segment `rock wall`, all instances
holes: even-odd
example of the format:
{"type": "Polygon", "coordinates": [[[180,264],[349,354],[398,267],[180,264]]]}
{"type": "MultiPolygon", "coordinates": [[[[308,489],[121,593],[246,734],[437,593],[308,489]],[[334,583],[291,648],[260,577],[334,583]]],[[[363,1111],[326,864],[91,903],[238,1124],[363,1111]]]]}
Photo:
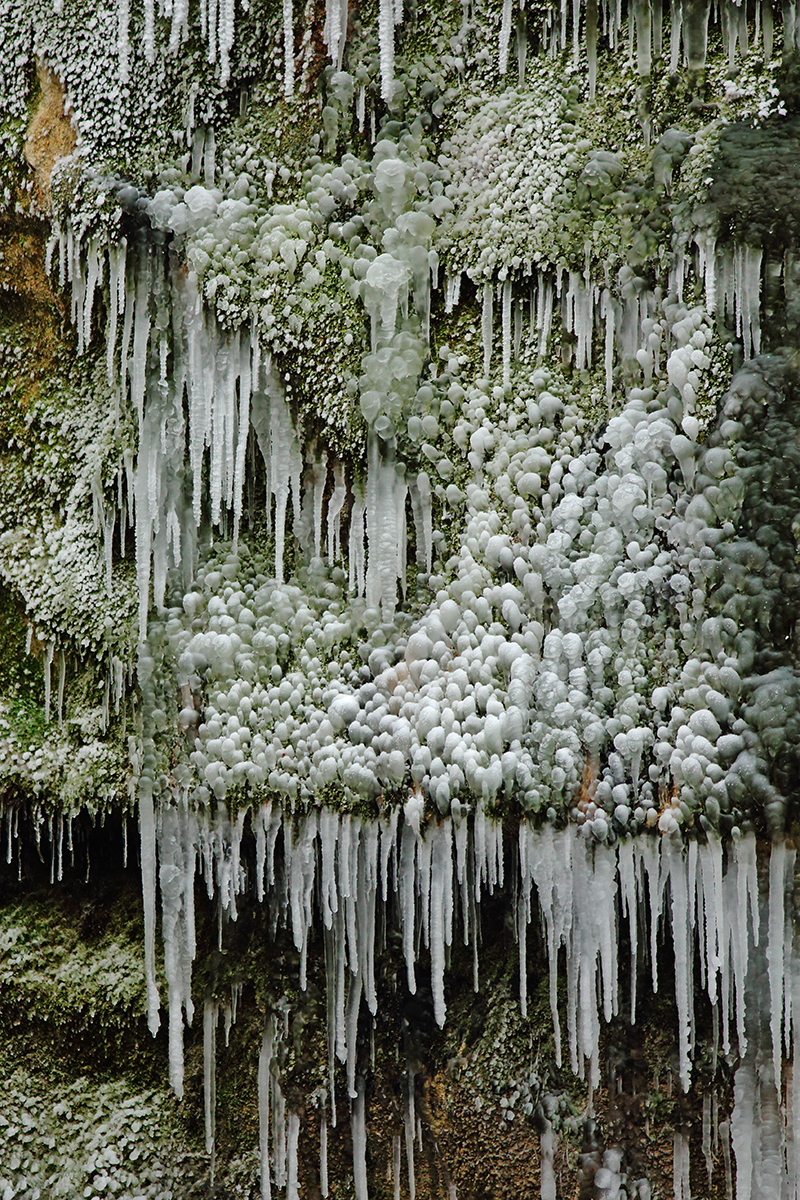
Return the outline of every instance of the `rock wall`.
{"type": "Polygon", "coordinates": [[[543,1196],[793,1196],[800,1186],[795,1059],[794,825],[800,739],[796,232],[797,22],[793,4],[565,5],[291,4],[3,1],[0,59],[0,751],[3,1065],[11,1103],[0,1167],[4,1196],[117,1195],[543,1196]]]}

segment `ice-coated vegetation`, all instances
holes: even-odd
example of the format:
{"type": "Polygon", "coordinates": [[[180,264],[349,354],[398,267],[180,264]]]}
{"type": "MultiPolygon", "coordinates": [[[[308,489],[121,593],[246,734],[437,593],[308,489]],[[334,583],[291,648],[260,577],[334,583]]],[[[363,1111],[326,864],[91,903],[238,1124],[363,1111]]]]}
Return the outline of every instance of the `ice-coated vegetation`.
{"type": "Polygon", "coordinates": [[[203,1167],[171,1136],[168,1098],[154,1090],[132,1094],[125,1081],[100,1084],[83,1079],[55,1091],[52,1081],[38,1079],[19,1069],[4,1078],[4,1107],[0,1119],[0,1167],[5,1196],[99,1197],[113,1194],[124,1200],[155,1200],[166,1193],[175,1197],[196,1195],[203,1167]]]}
{"type": "MultiPolygon", "coordinates": [[[[320,1178],[326,1178],[327,1121],[349,1107],[355,1196],[367,1197],[368,1092],[358,1024],[379,1015],[374,960],[387,921],[400,933],[409,993],[415,993],[420,940],[428,950],[434,1019],[445,1023],[447,954],[462,934],[480,974],[477,914],[484,896],[513,885],[522,1008],[526,1009],[525,930],[538,909],[549,948],[554,1039],[573,1071],[597,1087],[600,1019],[635,1015],[620,989],[618,934],[625,925],[633,959],[657,972],[658,924],[671,929],[679,1026],[678,1081],[690,1089],[697,990],[706,989],[726,1054],[739,1062],[727,1130],[736,1156],[738,1200],[797,1192],[800,1097],[780,1107],[781,1072],[791,1079],[798,987],[790,908],[800,717],[796,634],[800,500],[797,402],[796,79],[794,6],[750,5],[693,3],[535,8],[488,3],[411,12],[386,0],[371,15],[328,0],[323,25],[293,5],[101,3],[2,0],[0,170],[9,220],[46,223],[48,285],[64,307],[65,347],[46,360],[3,309],[0,575],[19,598],[45,675],[38,732],[17,696],[0,710],[8,863],[25,792],[50,847],[55,878],[77,808],[131,803],[140,819],[148,1024],[159,1028],[156,916],[160,901],[172,1088],[183,1094],[183,1026],[203,1007],[206,1146],[214,1152],[217,999],[196,1005],[194,895],[197,868],[227,921],[245,889],[257,892],[291,930],[305,992],[309,929],[325,927],[328,1047],[320,1178]],[[36,59],[58,79],[77,142],[35,187],[25,135],[36,59]],[[556,974],[564,946],[568,1007],[559,1014],[556,974]],[[775,839],[759,876],[756,835],[775,839]],[[255,838],[255,875],[242,845],[255,838]]],[[[288,1017],[268,1013],[257,1068],[262,1194],[297,1195],[300,1113],[287,1108],[278,1063],[288,1017]]],[[[415,1079],[410,1067],[393,1179],[399,1188],[401,1131],[413,1196],[415,1079]]],[[[542,1196],[555,1196],[553,1122],[542,1122],[542,1196]]],[[[609,1151],[594,1184],[610,1197],[623,1188],[621,1163],[609,1151]]],[[[675,1131],[676,1195],[688,1195],[688,1143],[675,1131]]]]}

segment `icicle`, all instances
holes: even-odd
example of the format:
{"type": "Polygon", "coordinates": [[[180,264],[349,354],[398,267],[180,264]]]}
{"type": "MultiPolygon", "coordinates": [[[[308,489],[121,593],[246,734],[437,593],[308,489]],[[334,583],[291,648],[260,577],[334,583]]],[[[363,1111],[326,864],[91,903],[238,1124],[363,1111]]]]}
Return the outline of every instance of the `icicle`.
{"type": "Polygon", "coordinates": [[[597,70],[597,0],[586,0],[585,13],[585,42],[587,55],[588,73],[588,92],[589,100],[593,101],[596,96],[597,70]]]}
{"type": "Polygon", "coordinates": [[[266,373],[267,388],[253,395],[251,418],[267,469],[268,483],[268,495],[275,497],[275,577],[278,583],[283,583],[284,552],[287,510],[291,490],[296,521],[299,515],[297,500],[299,496],[302,465],[299,443],[282,390],[271,370],[266,373]]]}
{"type": "Polygon", "coordinates": [[[541,1149],[541,1187],[540,1192],[541,1200],[556,1200],[557,1194],[554,1161],[557,1145],[557,1137],[553,1130],[552,1123],[544,1117],[544,1129],[541,1135],[540,1145],[541,1149]]]}
{"type": "MultiPolygon", "coordinates": [[[[172,10],[169,48],[170,54],[175,54],[178,50],[181,43],[188,35],[188,13],[189,5],[188,0],[172,0],[172,10]]],[[[231,13],[230,20],[232,36],[233,13],[231,4],[231,13]]],[[[221,80],[224,86],[225,80],[221,80]]]]}
{"type": "Polygon", "coordinates": [[[777,842],[772,847],[770,858],[768,906],[768,940],[766,954],[768,970],[770,1002],[770,1027],[773,1069],[776,1086],[780,1087],[782,1056],[781,1026],[783,1011],[783,995],[785,970],[784,955],[784,895],[786,868],[786,842],[777,842]]]}
{"type": "Polygon", "coordinates": [[[333,469],[334,481],[334,489],[328,503],[327,520],[327,550],[329,565],[332,566],[341,553],[340,534],[340,516],[346,497],[346,489],[343,464],[336,462],[333,469]]]}
{"type": "Polygon", "coordinates": [[[681,4],[683,23],[683,40],[689,71],[699,71],[705,67],[707,50],[708,24],[710,5],[710,0],[693,0],[693,4],[681,4]]]}
{"type": "Polygon", "coordinates": [[[250,368],[250,348],[246,338],[242,345],[242,358],[239,373],[239,401],[238,428],[236,438],[235,464],[233,476],[233,505],[234,517],[233,554],[237,552],[239,529],[241,519],[248,433],[250,422],[250,391],[251,387],[250,368]]]}
{"type": "Polygon", "coordinates": [[[320,1167],[319,1171],[320,1183],[320,1193],[324,1200],[329,1195],[327,1150],[328,1136],[327,1123],[324,1115],[320,1122],[320,1167]]]}
{"type": "Polygon", "coordinates": [[[483,354],[483,376],[488,379],[492,353],[493,303],[494,288],[491,282],[485,282],[483,289],[483,298],[481,326],[483,354]]]}
{"type": "Polygon", "coordinates": [[[266,1021],[259,1055],[257,1083],[258,1090],[259,1138],[260,1151],[261,1195],[262,1200],[271,1200],[271,1181],[269,1152],[271,1069],[274,1049],[275,1031],[274,1017],[270,1015],[266,1021]]]}
{"type": "Polygon", "coordinates": [[[389,893],[389,862],[391,857],[395,864],[395,879],[396,877],[396,839],[399,816],[399,809],[395,806],[391,810],[388,820],[381,820],[380,871],[382,900],[386,903],[389,893]]]}
{"type": "Polygon", "coordinates": [[[215,63],[217,58],[218,5],[219,0],[207,0],[207,26],[208,46],[207,61],[211,64],[215,63]]]}
{"type": "Polygon", "coordinates": [[[183,1015],[185,1011],[187,1023],[191,1023],[193,1016],[191,992],[191,965],[195,952],[194,911],[193,894],[197,832],[195,819],[183,805],[179,807],[172,805],[162,811],[159,844],[159,880],[162,903],[162,938],[164,945],[165,973],[169,991],[169,1050],[170,1082],[179,1099],[183,1091],[183,1015]]]}
{"type": "Polygon", "coordinates": [[[636,0],[633,6],[635,19],[637,71],[640,77],[648,77],[651,69],[651,37],[652,37],[650,0],[636,0]]]}
{"type": "Polygon", "coordinates": [[[527,16],[523,7],[517,11],[515,19],[516,51],[518,74],[518,82],[520,86],[524,86],[526,69],[528,44],[527,27],[527,16]]]}
{"type": "Polygon", "coordinates": [[[773,17],[772,0],[761,0],[760,8],[762,20],[764,53],[764,60],[765,64],[771,63],[773,48],[773,17]]]}
{"type": "Polygon", "coordinates": [[[431,829],[430,837],[432,845],[430,901],[430,930],[431,976],[435,1020],[440,1027],[444,1026],[446,1008],[444,994],[445,945],[451,943],[452,918],[447,916],[446,909],[452,907],[453,886],[452,873],[452,823],[447,821],[431,829]],[[451,928],[448,938],[448,924],[451,928]]]}
{"type": "Polygon", "coordinates": [[[124,304],[125,242],[123,238],[120,244],[109,248],[109,274],[108,325],[106,343],[107,377],[110,388],[115,386],[115,360],[118,317],[123,310],[120,304],[120,293],[122,293],[122,304],[124,304]]]}
{"type": "Polygon", "coordinates": [[[156,841],[155,818],[151,784],[149,780],[141,780],[139,799],[141,861],[144,919],[144,947],[147,999],[148,1027],[154,1037],[160,1024],[158,991],[155,976],[155,905],[156,883],[156,841]]]}
{"type": "Polygon", "coordinates": [[[133,353],[131,373],[131,398],[137,413],[139,430],[141,437],[146,380],[147,351],[150,331],[150,320],[149,309],[151,285],[150,263],[147,244],[143,244],[140,249],[137,277],[135,308],[133,312],[133,353]]]}
{"type": "Polygon", "coordinates": [[[724,920],[722,908],[723,879],[722,874],[722,844],[719,837],[711,833],[705,846],[699,846],[699,855],[702,872],[701,877],[701,893],[703,900],[704,921],[706,933],[706,954],[707,990],[711,1003],[715,1005],[718,995],[718,977],[722,965],[724,920]]]}
{"type": "Polygon", "coordinates": [[[356,1084],[356,1061],[358,1021],[363,988],[363,977],[360,969],[351,985],[348,1000],[347,1023],[347,1049],[346,1070],[349,1094],[352,1100],[357,1095],[356,1084]]]}
{"type": "Polygon", "coordinates": [[[292,1112],[289,1116],[287,1142],[287,1171],[286,1200],[299,1200],[298,1179],[298,1148],[300,1125],[300,1118],[298,1114],[292,1112]]]}
{"type": "Polygon", "coordinates": [[[143,38],[144,52],[147,62],[152,64],[155,60],[155,39],[154,16],[154,0],[144,0],[144,27],[143,38]]]}
{"type": "Polygon", "coordinates": [[[414,1134],[415,1126],[415,1078],[413,1068],[409,1066],[406,1073],[407,1093],[407,1102],[404,1117],[404,1129],[409,1191],[409,1200],[415,1200],[414,1134]]]}
{"type": "MultiPolygon", "coordinates": [[[[64,700],[66,673],[66,656],[62,648],[59,652],[59,665],[57,691],[57,717],[59,730],[63,729],[64,723],[64,700]]],[[[120,685],[115,694],[115,710],[118,715],[122,688],[120,679],[120,685]]],[[[116,679],[116,664],[122,665],[119,659],[114,656],[112,662],[115,668],[115,681],[116,679]]]]}
{"type": "Polygon", "coordinates": [[[638,895],[636,869],[632,840],[620,841],[618,856],[618,867],[622,905],[627,913],[631,954],[631,997],[630,1002],[631,1010],[630,1023],[635,1024],[638,950],[638,895]]]}
{"type": "Polygon", "coordinates": [[[790,1187],[789,1196],[794,1200],[800,1195],[800,1019],[800,955],[795,947],[792,958],[791,982],[794,1018],[792,1028],[791,1069],[788,1093],[787,1135],[788,1147],[787,1161],[790,1187]]]}
{"type": "Polygon", "coordinates": [[[672,927],[675,962],[675,985],[678,1014],[679,1054],[679,1070],[682,1087],[685,1092],[690,1088],[690,1049],[692,1038],[692,970],[691,949],[689,941],[689,898],[687,870],[679,845],[668,839],[665,846],[672,896],[672,927]]]}
{"type": "Polygon", "coordinates": [[[364,991],[368,1008],[374,1018],[378,1013],[378,1006],[374,975],[375,933],[375,920],[378,876],[377,865],[380,830],[376,822],[370,822],[362,836],[362,842],[359,869],[358,913],[359,927],[359,943],[362,953],[361,971],[364,979],[364,991]]]}
{"type": "Polygon", "coordinates": [[[683,7],[682,0],[671,0],[670,39],[670,59],[669,68],[670,74],[675,74],[678,69],[680,58],[681,36],[683,17],[683,7]]]}
{"type": "Polygon", "coordinates": [[[430,574],[432,567],[432,492],[428,472],[421,471],[417,476],[412,489],[412,500],[417,547],[417,562],[420,567],[430,574]]]}
{"type": "Polygon", "coordinates": [[[358,1078],[357,1093],[353,1106],[351,1121],[353,1151],[354,1187],[356,1200],[368,1200],[367,1174],[366,1163],[366,1126],[365,1103],[365,1086],[363,1078],[358,1078]]]}
{"type": "MultiPolygon", "coordinates": [[[[550,978],[550,1000],[554,1031],[556,1062],[561,1064],[561,1032],[557,1004],[558,968],[558,947],[563,942],[567,951],[567,963],[571,963],[572,890],[573,880],[572,855],[575,833],[572,827],[555,834],[550,826],[545,826],[540,838],[532,838],[529,847],[529,862],[544,918],[547,937],[550,978]]],[[[572,1057],[577,1074],[577,1051],[572,1057]]],[[[570,1021],[576,1006],[570,1005],[570,1021]]]]}
{"type": "Polygon", "coordinates": [[[416,880],[415,875],[416,843],[418,836],[411,825],[408,815],[409,806],[414,801],[410,800],[406,806],[407,813],[401,836],[401,847],[399,877],[400,899],[402,917],[403,945],[407,973],[408,989],[412,995],[416,993],[415,966],[415,900],[416,880]]]}
{"type": "Polygon", "coordinates": [[[325,489],[327,481],[327,453],[323,450],[314,466],[313,508],[314,542],[314,553],[316,557],[320,557],[322,542],[322,512],[325,489]]]}
{"type": "Polygon", "coordinates": [[[364,595],[365,583],[365,557],[364,544],[366,500],[364,492],[356,485],[351,511],[348,551],[349,567],[349,589],[359,596],[364,595]]]}
{"type": "Polygon", "coordinates": [[[272,1114],[273,1118],[272,1123],[275,1185],[279,1188],[283,1188],[286,1183],[286,1155],[287,1149],[285,1107],[285,1099],[282,1093],[277,1077],[273,1075],[271,1082],[273,1101],[272,1114]]]}
{"type": "Polygon", "coordinates": [[[92,315],[94,296],[101,270],[100,248],[96,238],[90,238],[87,257],[87,270],[83,308],[78,330],[79,338],[79,354],[87,349],[91,341],[92,331],[92,315]]]}
{"type": "Polygon", "coordinates": [[[445,314],[452,313],[457,307],[459,302],[461,281],[461,273],[457,272],[456,274],[447,276],[445,286],[445,314]]]}
{"type": "MultiPolygon", "coordinates": [[[[333,940],[335,953],[334,974],[335,983],[333,1009],[333,1028],[335,1032],[335,1053],[340,1062],[346,1062],[348,1053],[346,1023],[345,1000],[346,937],[344,926],[344,912],[341,908],[336,917],[333,940]]],[[[331,1060],[330,1079],[332,1106],[332,1114],[335,1113],[335,1096],[333,1070],[333,1065],[331,1060]]]]}
{"type": "Polygon", "coordinates": [[[228,83],[230,75],[230,52],[234,39],[235,0],[219,0],[219,14],[218,39],[220,59],[220,86],[224,88],[228,83]]]}
{"type": "Polygon", "coordinates": [[[130,45],[129,40],[129,0],[118,0],[117,6],[118,28],[118,44],[119,76],[121,83],[126,83],[129,78],[130,45]]]}
{"type": "Polygon", "coordinates": [[[395,16],[393,0],[379,0],[378,29],[378,35],[380,58],[381,82],[381,97],[387,104],[391,103],[394,90],[394,36],[395,16]]]}
{"type": "Polygon", "coordinates": [[[505,75],[507,71],[509,46],[511,33],[512,13],[512,0],[503,0],[499,40],[498,71],[501,76],[505,75]]]}
{"type": "Polygon", "coordinates": [[[400,551],[407,487],[404,477],[397,472],[393,448],[382,449],[378,435],[370,428],[367,441],[368,467],[366,504],[368,553],[366,580],[366,604],[381,611],[383,621],[393,620],[396,604],[397,579],[402,579],[404,560],[400,551]]]}
{"type": "Polygon", "coordinates": [[[45,722],[50,723],[51,693],[51,671],[55,648],[55,642],[51,639],[46,644],[44,654],[43,664],[44,668],[44,708],[45,722]]]}
{"type": "Polygon", "coordinates": [[[547,347],[551,330],[553,306],[553,286],[551,281],[545,277],[544,273],[540,271],[538,275],[537,310],[537,329],[539,333],[539,343],[538,352],[541,357],[547,353],[547,347]]]}
{"type": "Polygon", "coordinates": [[[341,9],[340,0],[326,0],[326,15],[323,36],[328,48],[328,52],[332,63],[337,67],[338,61],[339,43],[341,39],[341,9]]]}
{"type": "Polygon", "coordinates": [[[747,245],[736,248],[734,258],[734,280],[737,329],[742,338],[744,355],[746,359],[760,352],[761,333],[760,328],[760,297],[762,252],[761,248],[747,245]]]}
{"type": "Polygon", "coordinates": [[[519,361],[524,317],[524,302],[520,298],[514,306],[513,339],[513,344],[512,355],[514,361],[519,361]]]}
{"type": "Polygon", "coordinates": [[[689,1176],[690,1164],[688,1139],[683,1131],[676,1130],[673,1139],[673,1168],[674,1194],[675,1200],[691,1200],[689,1176]]]}
{"type": "Polygon", "coordinates": [[[204,1006],[204,1038],[203,1047],[205,1135],[206,1153],[210,1155],[213,1163],[215,1147],[216,1097],[216,1029],[218,1017],[218,1007],[214,1000],[207,997],[204,1006]]]}
{"type": "Polygon", "coordinates": [[[522,1017],[527,1019],[527,927],[530,921],[530,907],[531,873],[528,854],[529,826],[521,821],[518,832],[520,873],[520,882],[516,916],[519,963],[520,1008],[522,1017]]]}
{"type": "Polygon", "coordinates": [[[506,279],[503,284],[502,303],[502,348],[503,382],[504,387],[509,387],[511,379],[511,315],[512,293],[512,283],[510,279],[506,279]]]}
{"type": "Polygon", "coordinates": [[[294,0],[282,0],[284,54],[284,95],[286,99],[291,99],[294,91],[295,61],[294,52],[293,1],[294,0]]]}

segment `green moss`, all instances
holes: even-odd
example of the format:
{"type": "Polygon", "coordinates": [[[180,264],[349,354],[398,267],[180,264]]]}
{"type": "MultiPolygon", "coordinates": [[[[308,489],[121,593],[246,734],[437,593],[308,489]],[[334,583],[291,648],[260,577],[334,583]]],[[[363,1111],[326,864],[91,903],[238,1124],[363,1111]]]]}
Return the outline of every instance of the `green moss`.
{"type": "Polygon", "coordinates": [[[38,1021],[75,1030],[104,1026],[124,1027],[143,1014],[144,998],[140,900],[132,885],[125,885],[76,903],[62,887],[5,904],[0,910],[2,1006],[6,1013],[16,1012],[18,1021],[33,1013],[38,1021]]]}
{"type": "Polygon", "coordinates": [[[27,624],[20,599],[11,589],[0,581],[0,697],[11,697],[39,708],[43,701],[43,686],[41,665],[37,660],[38,656],[27,649],[27,624]]]}

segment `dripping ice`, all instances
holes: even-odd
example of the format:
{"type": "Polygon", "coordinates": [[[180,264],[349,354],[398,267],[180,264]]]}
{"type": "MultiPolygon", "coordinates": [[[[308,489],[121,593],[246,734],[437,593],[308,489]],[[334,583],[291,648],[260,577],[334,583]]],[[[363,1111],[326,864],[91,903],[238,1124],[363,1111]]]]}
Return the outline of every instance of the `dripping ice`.
{"type": "MultiPolygon", "coordinates": [[[[521,822],[517,845],[504,841],[502,827],[478,808],[473,816],[423,821],[422,809],[412,795],[401,818],[366,821],[323,808],[293,824],[278,806],[268,805],[250,814],[257,845],[256,881],[246,879],[241,851],[244,820],[230,821],[221,805],[216,817],[191,820],[181,804],[166,807],[151,831],[146,803],[141,810],[147,956],[154,946],[156,865],[150,855],[157,850],[170,1023],[170,1073],[176,1092],[181,1086],[180,1027],[192,1017],[188,975],[176,974],[174,964],[189,966],[194,953],[193,918],[194,862],[202,863],[209,892],[233,918],[239,896],[254,885],[260,899],[284,888],[280,907],[300,954],[300,986],[305,989],[309,940],[321,924],[324,934],[328,1003],[331,1118],[335,1124],[336,1063],[344,1065],[351,1108],[355,1184],[364,1196],[365,1093],[354,1050],[358,1022],[377,1015],[375,961],[379,910],[396,896],[409,989],[415,992],[421,947],[428,947],[435,1018],[440,1025],[446,1021],[446,952],[459,932],[471,943],[480,969],[477,923],[482,900],[503,883],[512,853],[516,860],[521,1005],[525,1008],[527,928],[535,911],[541,915],[550,967],[552,1013],[559,1061],[563,1019],[572,1069],[597,1087],[600,1028],[616,1014],[635,1020],[631,999],[622,994],[617,919],[627,920],[631,963],[658,988],[657,960],[639,933],[666,923],[674,950],[680,1045],[678,1076],[685,1091],[691,1083],[696,998],[704,991],[720,1020],[723,1048],[738,1054],[731,1133],[741,1196],[750,1197],[748,1180],[773,1180],[776,1198],[784,1180],[800,1182],[795,1136],[780,1108],[778,1086],[794,1056],[800,972],[785,906],[796,875],[796,854],[779,841],[772,848],[767,871],[757,872],[755,835],[742,835],[725,854],[718,839],[685,844],[673,834],[650,833],[609,847],[593,844],[572,824],[561,830],[521,822]],[[567,966],[567,1003],[560,1011],[555,981],[567,966]],[[275,871],[277,849],[281,847],[286,869],[275,871]]],[[[263,1195],[296,1179],[298,1115],[286,1112],[273,1059],[283,1018],[267,1016],[258,1073],[263,1195]]],[[[205,1005],[206,1140],[213,1145],[213,1068],[216,1007],[205,1005]]],[[[409,1083],[406,1142],[409,1172],[413,1179],[413,1074],[409,1083]]],[[[688,1149],[676,1133],[676,1181],[688,1178],[688,1149]]],[[[151,1028],[158,1020],[158,996],[151,992],[151,1028]]]]}

